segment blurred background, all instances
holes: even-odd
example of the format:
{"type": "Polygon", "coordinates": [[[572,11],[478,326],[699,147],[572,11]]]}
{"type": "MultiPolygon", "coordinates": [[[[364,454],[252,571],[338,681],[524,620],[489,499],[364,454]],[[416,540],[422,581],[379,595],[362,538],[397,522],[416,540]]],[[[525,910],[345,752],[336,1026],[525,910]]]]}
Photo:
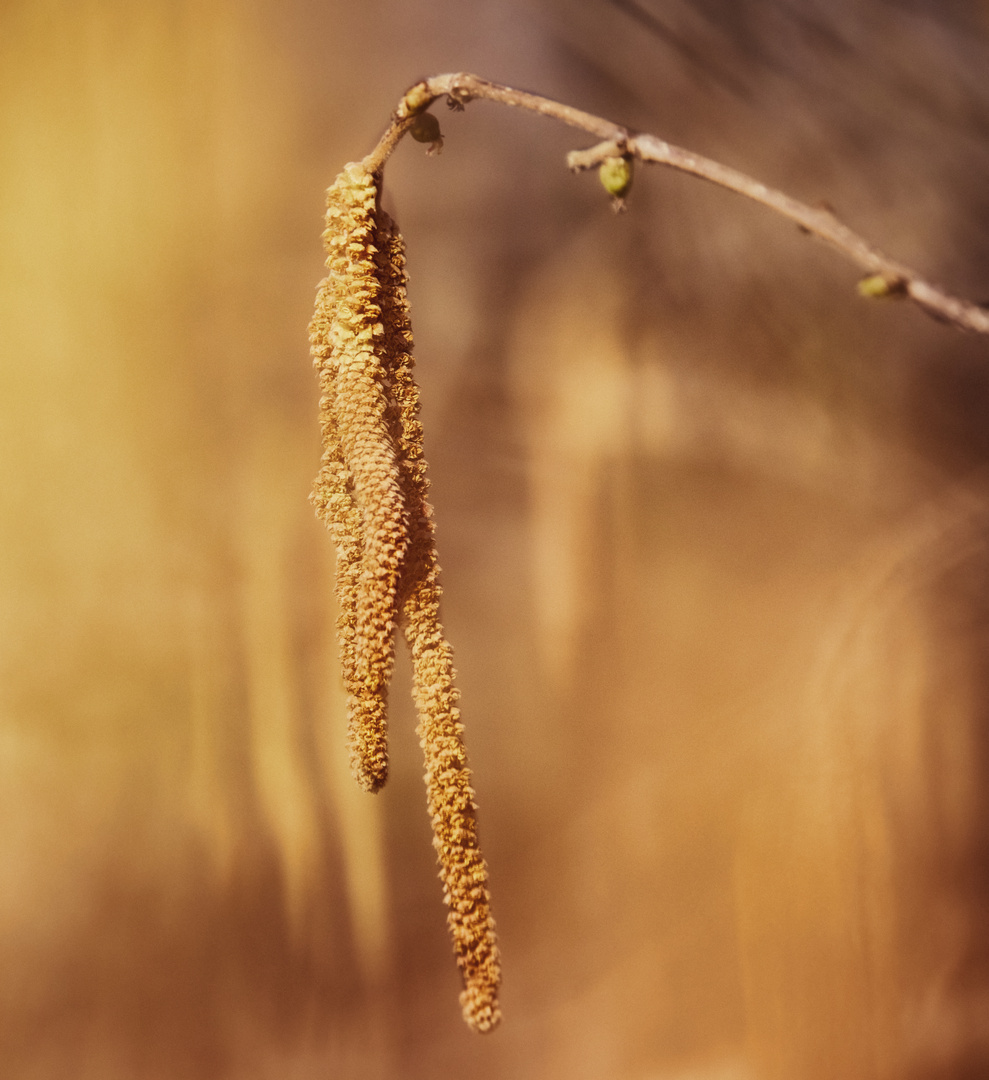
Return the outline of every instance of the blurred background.
{"type": "Polygon", "coordinates": [[[975,301],[989,297],[989,6],[978,0],[370,0],[4,0],[0,23],[0,1076],[14,1080],[300,1080],[319,1077],[427,1080],[974,1080],[989,1075],[989,347],[900,304],[859,300],[855,269],[762,209],[685,176],[639,169],[626,215],[614,216],[594,176],[568,175],[563,156],[591,139],[484,101],[441,118],[447,146],[438,158],[403,143],[387,169],[385,203],[404,229],[441,561],[505,970],[502,1029],[480,1038],[464,1027],[432,849],[405,657],[393,679],[393,777],[377,798],[361,794],[348,776],[334,627],[332,544],[306,501],[320,453],[306,329],[321,268],[322,192],[343,165],[370,150],[404,89],[424,75],[463,69],[549,95],[710,155],[837,214],[895,257],[975,301]]]}

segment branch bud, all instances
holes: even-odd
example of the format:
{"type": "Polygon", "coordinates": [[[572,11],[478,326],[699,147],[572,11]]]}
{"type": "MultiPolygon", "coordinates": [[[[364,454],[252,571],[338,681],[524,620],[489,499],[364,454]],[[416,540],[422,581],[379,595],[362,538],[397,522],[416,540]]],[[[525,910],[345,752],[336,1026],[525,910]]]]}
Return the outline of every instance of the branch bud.
{"type": "Polygon", "coordinates": [[[421,113],[433,102],[434,96],[431,92],[426,81],[421,81],[414,85],[405,93],[397,111],[398,119],[404,119],[421,113]]]}
{"type": "Polygon", "coordinates": [[[901,278],[880,273],[865,277],[858,282],[857,289],[860,295],[867,298],[886,298],[896,296],[902,296],[906,290],[906,282],[901,278]]]}
{"type": "Polygon", "coordinates": [[[408,132],[417,142],[430,144],[426,153],[437,153],[442,149],[443,140],[438,119],[431,112],[421,112],[415,119],[408,132]]]}
{"type": "Polygon", "coordinates": [[[631,156],[613,156],[605,159],[599,167],[598,174],[602,185],[612,198],[615,211],[623,210],[625,198],[631,187],[633,176],[633,162],[631,156]]]}

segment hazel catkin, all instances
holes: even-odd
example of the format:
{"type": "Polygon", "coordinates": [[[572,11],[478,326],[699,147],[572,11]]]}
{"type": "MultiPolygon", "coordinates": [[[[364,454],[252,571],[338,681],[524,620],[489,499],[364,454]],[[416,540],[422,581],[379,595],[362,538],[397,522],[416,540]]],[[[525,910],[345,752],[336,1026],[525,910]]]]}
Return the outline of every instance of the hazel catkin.
{"type": "Polygon", "coordinates": [[[362,163],[348,164],[327,193],[325,241],[328,273],[319,288],[309,336],[321,390],[320,419],[324,453],[311,499],[337,544],[338,632],[348,703],[351,760],[358,782],[369,791],[379,790],[387,775],[387,688],[393,665],[395,627],[401,624],[411,652],[419,735],[425,758],[427,798],[454,950],[464,983],[461,1004],[466,1022],[477,1031],[490,1031],[499,1021],[500,962],[487,884],[487,869],[478,844],[474,798],[463,739],[451,649],[439,620],[439,573],[422,442],[418,390],[413,375],[412,336],[406,288],[404,243],[395,223],[377,206],[377,178],[362,163]]]}

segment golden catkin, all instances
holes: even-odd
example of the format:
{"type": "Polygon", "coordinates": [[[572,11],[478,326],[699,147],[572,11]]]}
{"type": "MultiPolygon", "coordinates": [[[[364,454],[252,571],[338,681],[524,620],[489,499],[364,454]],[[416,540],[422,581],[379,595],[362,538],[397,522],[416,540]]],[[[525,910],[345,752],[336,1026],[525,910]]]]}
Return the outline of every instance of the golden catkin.
{"type": "Polygon", "coordinates": [[[327,192],[325,241],[329,274],[319,288],[316,310],[309,329],[312,352],[320,380],[324,457],[312,498],[318,513],[328,522],[338,544],[337,586],[341,605],[340,630],[345,682],[348,692],[352,762],[359,784],[376,792],[387,779],[386,691],[393,664],[398,584],[407,548],[407,526],[395,442],[388,422],[389,394],[386,373],[382,364],[381,277],[374,244],[377,189],[373,176],[357,162],[347,166],[327,192]]]}
{"type": "Polygon", "coordinates": [[[426,499],[428,491],[417,385],[413,377],[412,336],[405,297],[404,246],[400,233],[385,215],[377,246],[386,254],[391,283],[386,318],[386,340],[396,346],[390,367],[403,479],[410,530],[410,545],[403,591],[403,630],[412,654],[414,693],[419,719],[417,730],[425,756],[427,799],[456,957],[466,986],[460,998],[466,1022],[478,1031],[490,1031],[501,1019],[498,1001],[500,961],[490,903],[487,869],[478,844],[474,798],[459,712],[452,649],[438,620],[441,592],[431,508],[426,499]]]}
{"type": "Polygon", "coordinates": [[[314,360],[320,376],[324,456],[312,499],[337,543],[337,588],[340,600],[341,654],[350,703],[350,735],[355,772],[363,785],[374,791],[384,782],[387,764],[385,740],[386,683],[392,667],[394,623],[401,622],[411,652],[419,738],[425,754],[427,798],[456,958],[464,981],[461,1003],[466,1022],[477,1031],[489,1031],[499,1023],[500,964],[484,861],[477,841],[476,814],[455,688],[452,652],[439,621],[439,576],[419,414],[418,388],[413,378],[412,333],[406,291],[404,242],[394,222],[377,205],[374,178],[359,164],[347,166],[328,192],[326,241],[329,275],[320,288],[310,332],[314,360]]]}
{"type": "Polygon", "coordinates": [[[488,887],[487,868],[479,848],[474,803],[455,688],[452,651],[438,618],[440,590],[434,549],[430,543],[419,577],[404,606],[404,631],[412,653],[415,700],[419,717],[417,732],[425,755],[427,798],[452,938],[457,962],[464,981],[461,1003],[466,1022],[480,1032],[491,1030],[501,1019],[498,1001],[500,962],[488,887]]]}
{"type": "Polygon", "coordinates": [[[487,869],[478,844],[474,803],[457,701],[452,651],[439,621],[440,585],[431,509],[429,505],[418,390],[413,375],[412,336],[406,295],[404,243],[394,223],[383,212],[376,242],[389,283],[383,307],[384,337],[393,350],[387,362],[395,406],[393,423],[397,440],[410,530],[410,545],[403,591],[403,630],[412,654],[414,693],[419,719],[417,730],[425,756],[427,799],[456,957],[466,986],[460,998],[466,1022],[478,1031],[490,1031],[501,1020],[497,997],[500,980],[500,962],[488,890],[487,869]]]}

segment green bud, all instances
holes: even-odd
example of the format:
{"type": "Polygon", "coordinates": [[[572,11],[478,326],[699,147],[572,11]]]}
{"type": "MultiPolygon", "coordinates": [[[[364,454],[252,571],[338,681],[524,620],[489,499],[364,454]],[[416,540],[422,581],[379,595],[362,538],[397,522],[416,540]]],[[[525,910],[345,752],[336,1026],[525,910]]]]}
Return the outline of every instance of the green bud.
{"type": "Polygon", "coordinates": [[[439,122],[435,115],[429,112],[423,112],[418,115],[408,131],[416,141],[423,143],[442,143],[442,139],[439,122]]]}
{"type": "Polygon", "coordinates": [[[615,199],[623,199],[630,189],[633,177],[633,165],[631,157],[609,157],[604,160],[599,167],[599,178],[606,191],[615,199]]]}
{"type": "Polygon", "coordinates": [[[892,278],[880,273],[865,277],[858,282],[857,289],[860,295],[867,298],[883,298],[903,294],[906,284],[898,278],[892,278]]]}

